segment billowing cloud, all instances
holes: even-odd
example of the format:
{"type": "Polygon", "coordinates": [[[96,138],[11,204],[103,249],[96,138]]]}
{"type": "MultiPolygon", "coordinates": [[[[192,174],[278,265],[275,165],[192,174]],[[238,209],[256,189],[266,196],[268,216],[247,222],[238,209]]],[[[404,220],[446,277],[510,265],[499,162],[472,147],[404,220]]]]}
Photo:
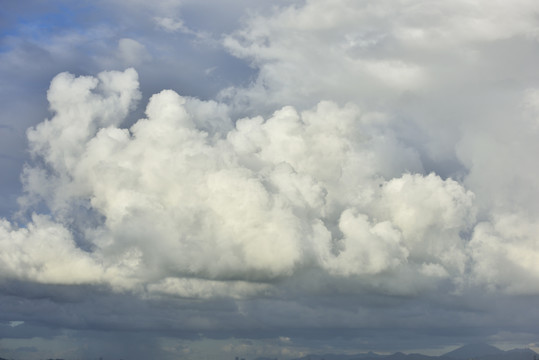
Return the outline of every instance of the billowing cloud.
{"type": "MultiPolygon", "coordinates": [[[[533,154],[537,153],[536,100],[536,85],[528,74],[535,73],[534,65],[523,57],[513,63],[506,53],[530,52],[536,58],[537,22],[528,15],[537,11],[537,4],[524,0],[517,5],[438,1],[429,3],[383,2],[372,3],[308,1],[303,4],[283,7],[270,16],[252,16],[244,27],[225,38],[225,45],[237,56],[248,60],[261,71],[251,86],[226,90],[221,95],[257,109],[293,103],[300,107],[309,107],[321,99],[360,104],[374,121],[364,121],[364,134],[376,134],[366,147],[375,154],[373,166],[368,167],[389,181],[380,191],[384,195],[372,209],[374,218],[390,219],[392,225],[399,229],[410,260],[422,255],[424,263],[434,253],[445,258],[443,269],[436,262],[424,268],[436,274],[462,274],[496,284],[505,289],[529,288],[519,276],[502,276],[474,256],[493,254],[481,240],[485,225],[497,228],[501,218],[520,218],[518,228],[527,233],[517,237],[499,234],[506,250],[529,248],[524,238],[532,239],[539,195],[534,179],[537,175],[533,154]],[[453,195],[447,198],[430,185],[436,183],[453,195]],[[412,178],[417,185],[416,191],[398,184],[409,182],[412,178]],[[474,230],[476,214],[484,223],[474,230]],[[416,175],[401,177],[403,168],[416,175]],[[445,180],[428,175],[432,170],[445,180]],[[385,114],[373,115],[384,108],[385,114]]],[[[535,276],[535,271],[527,267],[528,276],[535,276]]]]}
{"type": "Polygon", "coordinates": [[[101,276],[101,268],[93,258],[77,247],[69,231],[62,226],[42,217],[36,216],[30,224],[25,229],[15,229],[3,219],[0,230],[0,242],[2,250],[2,272],[5,278],[11,278],[55,284],[97,283],[101,276]]]}
{"type": "MultiPolygon", "coordinates": [[[[302,268],[318,267],[333,276],[396,276],[404,270],[411,277],[453,278],[462,283],[469,255],[479,254],[478,267],[484,266],[485,252],[478,252],[479,240],[474,240],[471,254],[461,233],[470,232],[475,222],[474,194],[455,181],[434,175],[410,174],[405,169],[420,167],[417,155],[393,136],[371,131],[369,121],[373,116],[352,105],[342,107],[330,102],[321,102],[313,109],[301,112],[286,106],[267,119],[260,117],[238,119],[232,127],[218,104],[183,97],[168,89],[150,97],[145,117],[127,129],[119,127],[139,97],[137,74],[132,68],[124,72],[104,72],[96,78],[60,74],[51,82],[48,97],[54,116],[28,131],[29,145],[37,165],[27,166],[23,176],[26,194],[20,203],[30,206],[42,202],[50,209],[52,220],[36,215],[26,228],[15,228],[4,219],[4,251],[10,258],[4,276],[54,283],[106,283],[118,290],[140,290],[191,297],[238,296],[271,291],[268,286],[277,279],[292,276],[302,268]],[[37,249],[40,241],[48,242],[50,252],[29,253],[23,243],[37,249]],[[373,151],[379,141],[389,142],[386,153],[373,151]],[[398,167],[385,165],[387,159],[402,158],[398,167]],[[224,125],[208,129],[207,116],[224,125]],[[53,254],[65,254],[65,260],[52,263],[53,254]],[[67,266],[81,269],[67,272],[67,266]]],[[[391,292],[391,281],[384,287],[391,292]]],[[[359,282],[371,282],[368,277],[359,282]]]]}

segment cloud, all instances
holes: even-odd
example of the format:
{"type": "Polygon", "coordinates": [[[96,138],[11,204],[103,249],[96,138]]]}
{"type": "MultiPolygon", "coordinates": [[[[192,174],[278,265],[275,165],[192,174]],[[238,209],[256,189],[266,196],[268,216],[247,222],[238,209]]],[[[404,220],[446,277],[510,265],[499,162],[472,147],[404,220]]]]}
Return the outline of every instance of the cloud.
{"type": "Polygon", "coordinates": [[[0,232],[2,255],[2,270],[5,278],[11,278],[55,284],[72,284],[92,282],[98,282],[101,269],[92,257],[84,253],[81,249],[77,248],[69,232],[59,224],[53,223],[42,217],[36,216],[26,229],[14,229],[7,221],[2,221],[0,232]]]}
{"type": "Polygon", "coordinates": [[[158,17],[160,18],[155,18],[155,21],[157,25],[167,31],[171,32],[180,31],[184,32],[188,30],[187,29],[181,20],[176,20],[172,18],[168,17],[158,17]]]}
{"type": "MultiPolygon", "coordinates": [[[[119,127],[140,96],[136,72],[131,68],[123,72],[104,72],[95,77],[77,77],[63,72],[53,79],[47,96],[54,116],[28,131],[29,146],[37,162],[23,173],[26,194],[21,203],[29,207],[42,202],[50,209],[52,220],[36,214],[26,228],[17,228],[4,220],[4,248],[12,260],[6,263],[5,276],[47,283],[106,283],[118,291],[145,291],[191,297],[248,296],[276,291],[267,286],[279,279],[290,277],[303,268],[317,267],[334,276],[383,275],[391,280],[374,279],[390,293],[394,277],[404,270],[411,277],[463,276],[467,256],[461,232],[468,231],[474,220],[473,194],[454,181],[434,175],[408,174],[405,169],[417,167],[417,155],[393,137],[370,131],[370,114],[362,113],[356,106],[322,102],[312,109],[300,113],[286,106],[266,119],[259,117],[239,119],[232,128],[222,104],[183,97],[168,89],[152,96],[146,109],[147,118],[139,120],[128,129],[119,127]],[[40,241],[48,241],[50,252],[28,253],[25,244],[37,249],[40,241]],[[373,152],[371,147],[381,140],[392,143],[385,152],[373,152]],[[384,162],[393,158],[402,158],[403,162],[388,173],[384,162]],[[208,117],[223,120],[208,128],[208,117]],[[54,263],[53,254],[67,255],[54,263]],[[69,266],[79,270],[65,272],[69,266]]],[[[367,276],[359,282],[371,283],[367,276]]]]}
{"type": "Polygon", "coordinates": [[[143,62],[151,60],[151,55],[147,51],[144,45],[135,40],[127,38],[119,39],[118,46],[118,55],[121,60],[127,65],[137,65],[143,62]]]}
{"type": "Polygon", "coordinates": [[[152,96],[146,110],[146,116],[127,129],[119,127],[139,98],[137,73],[130,68],[124,72],[105,72],[96,77],[75,77],[64,72],[53,79],[47,96],[55,116],[27,131],[31,152],[44,163],[26,167],[23,176],[26,194],[20,201],[26,208],[42,202],[50,209],[53,220],[38,214],[22,229],[3,221],[3,247],[11,260],[5,259],[5,277],[57,284],[108,284],[118,291],[146,291],[183,297],[246,296],[275,292],[270,286],[275,280],[292,276],[301,269],[316,266],[332,276],[362,276],[359,281],[371,285],[373,280],[388,291],[403,291],[393,287],[397,278],[409,283],[414,278],[453,279],[455,287],[467,283],[468,258],[472,258],[472,281],[515,289],[503,278],[490,271],[489,260],[497,256],[482,242],[484,225],[479,224],[469,245],[461,235],[474,229],[476,211],[473,193],[454,180],[407,172],[408,168],[422,168],[416,154],[396,138],[389,129],[381,129],[371,121],[380,115],[361,112],[356,106],[322,102],[314,108],[301,113],[287,106],[268,117],[240,118],[232,127],[224,104],[183,97],[168,89],[152,96]],[[36,249],[46,238],[51,252],[29,252],[27,244],[36,249]],[[401,164],[384,165],[387,160],[401,157],[401,164]],[[386,152],[372,150],[383,140],[386,152]],[[53,258],[58,253],[67,255],[54,262],[53,258]]]}
{"type": "Polygon", "coordinates": [[[537,230],[538,224],[533,220],[528,219],[525,214],[512,213],[497,215],[492,223],[481,223],[477,225],[470,243],[475,264],[473,276],[476,281],[485,283],[492,289],[502,288],[511,293],[522,294],[537,294],[536,284],[538,275],[535,268],[539,254],[534,245],[535,240],[534,235],[537,230]]]}
{"type": "MultiPolygon", "coordinates": [[[[307,109],[322,99],[359,104],[373,120],[362,123],[367,136],[375,134],[365,149],[373,151],[374,165],[365,167],[387,180],[379,203],[367,212],[371,225],[385,219],[402,234],[400,242],[408,252],[407,261],[420,261],[426,273],[455,277],[482,279],[479,283],[496,282],[495,288],[513,291],[508,279],[497,273],[473,268],[487,265],[473,256],[495,254],[485,248],[479,253],[479,241],[467,242],[473,236],[479,236],[485,223],[495,228],[499,220],[514,212],[524,219],[518,226],[524,231],[534,226],[539,193],[532,178],[536,176],[533,154],[537,152],[536,141],[535,83],[528,77],[535,67],[523,57],[506,57],[507,53],[536,52],[537,23],[529,14],[537,10],[537,4],[524,0],[516,6],[462,2],[400,3],[379,2],[368,4],[340,1],[329,4],[323,1],[308,1],[279,8],[270,16],[252,16],[244,26],[225,38],[224,43],[233,54],[250,62],[260,70],[258,76],[249,86],[222,91],[222,96],[257,111],[288,104],[307,109]],[[408,199],[406,189],[397,185],[415,178],[419,174],[417,189],[408,199]],[[448,205],[449,213],[428,202],[432,199],[448,205]],[[476,217],[486,222],[474,231],[476,217]],[[393,162],[389,161],[404,153],[408,156],[393,162]],[[438,188],[445,188],[446,194],[439,198],[438,188]],[[430,265],[428,260],[434,253],[437,260],[430,265]],[[385,108],[383,117],[372,114],[385,108]],[[411,177],[403,176],[403,168],[411,173],[411,177]],[[397,143],[400,150],[387,150],[397,143]],[[431,193],[430,181],[437,184],[431,193]]],[[[501,235],[506,251],[528,246],[508,235],[501,235]]],[[[512,279],[523,290],[527,281],[515,275],[512,279]]],[[[531,229],[524,237],[533,238],[531,229]]]]}

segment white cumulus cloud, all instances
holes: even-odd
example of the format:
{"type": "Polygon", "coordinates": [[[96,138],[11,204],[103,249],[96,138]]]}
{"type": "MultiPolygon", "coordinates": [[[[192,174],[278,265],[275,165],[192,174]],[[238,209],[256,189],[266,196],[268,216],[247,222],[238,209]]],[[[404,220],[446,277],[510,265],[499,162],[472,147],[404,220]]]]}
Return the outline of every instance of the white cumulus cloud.
{"type": "Polygon", "coordinates": [[[8,239],[2,244],[12,259],[5,276],[23,277],[23,269],[45,269],[24,276],[35,281],[66,283],[106,283],[118,290],[138,290],[148,284],[147,291],[189,297],[204,297],[231,294],[231,286],[237,290],[235,296],[269,291],[267,285],[278,279],[290,277],[303,268],[316,267],[334,276],[389,274],[388,291],[401,270],[416,276],[464,275],[466,263],[466,246],[459,233],[469,231],[475,220],[474,195],[452,179],[444,180],[435,175],[409,174],[406,169],[418,167],[417,155],[392,135],[371,127],[374,114],[364,113],[354,105],[339,106],[331,102],[321,102],[315,108],[302,112],[286,106],[266,119],[260,116],[240,119],[232,126],[226,115],[226,105],[183,97],[168,89],[152,96],[146,108],[146,116],[127,129],[120,125],[139,98],[137,75],[133,68],[122,72],[105,72],[96,77],[75,77],[63,72],[52,81],[48,96],[54,116],[28,131],[31,151],[39,162],[26,168],[23,177],[27,195],[20,201],[28,207],[43,202],[51,211],[51,220],[37,215],[27,229],[15,229],[5,220],[5,236],[51,243],[50,255],[28,256],[24,247],[8,239]],[[381,141],[391,146],[380,152],[372,150],[381,141]],[[54,263],[51,254],[65,254],[67,259],[54,263]],[[223,125],[208,126],[208,118],[219,119],[223,125]],[[402,163],[386,166],[384,162],[401,157],[402,163]],[[67,265],[81,270],[63,272],[67,265]]]}

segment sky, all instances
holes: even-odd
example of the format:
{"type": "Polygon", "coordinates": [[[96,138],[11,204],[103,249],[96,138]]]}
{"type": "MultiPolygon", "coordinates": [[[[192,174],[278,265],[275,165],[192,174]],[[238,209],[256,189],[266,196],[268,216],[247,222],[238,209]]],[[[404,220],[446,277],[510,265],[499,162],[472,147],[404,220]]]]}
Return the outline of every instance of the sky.
{"type": "Polygon", "coordinates": [[[262,356],[287,360],[311,353],[416,352],[440,354],[467,343],[486,342],[506,349],[525,346],[539,351],[539,165],[539,2],[532,0],[281,0],[128,0],[2,0],[0,16],[0,357],[27,360],[50,358],[81,359],[252,359],[262,356]]]}

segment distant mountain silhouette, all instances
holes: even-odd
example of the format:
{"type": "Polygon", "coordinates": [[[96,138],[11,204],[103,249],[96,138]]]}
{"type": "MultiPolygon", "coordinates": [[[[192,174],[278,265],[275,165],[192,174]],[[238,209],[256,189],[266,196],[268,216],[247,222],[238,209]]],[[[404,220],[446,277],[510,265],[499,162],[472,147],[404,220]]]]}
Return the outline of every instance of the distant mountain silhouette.
{"type": "Polygon", "coordinates": [[[486,344],[469,344],[440,356],[429,356],[421,354],[407,354],[399,352],[389,355],[382,355],[371,352],[351,355],[340,354],[308,355],[294,360],[473,360],[534,360],[538,354],[529,349],[516,349],[505,351],[499,349],[493,346],[486,344]]]}
{"type": "Polygon", "coordinates": [[[419,354],[407,354],[400,352],[395,353],[390,355],[382,355],[372,352],[364,353],[351,355],[339,354],[310,355],[309,355],[293,360],[451,360],[451,359],[435,356],[430,356],[419,354]]]}
{"type": "Polygon", "coordinates": [[[465,345],[457,349],[447,353],[442,356],[449,357],[455,359],[463,360],[482,357],[495,355],[499,355],[505,353],[505,352],[493,346],[483,343],[473,344],[465,345]]]}
{"type": "Polygon", "coordinates": [[[328,354],[318,355],[313,354],[302,357],[294,360],[353,360],[357,360],[361,359],[362,360],[377,359],[382,356],[373,352],[369,352],[367,353],[363,353],[350,355],[344,354],[328,354]]]}
{"type": "Polygon", "coordinates": [[[533,360],[538,354],[530,349],[512,349],[514,350],[504,351],[500,354],[490,355],[478,358],[478,360],[533,360]]]}
{"type": "MultiPolygon", "coordinates": [[[[401,352],[398,352],[391,355],[384,356],[384,360],[450,360],[443,357],[437,356],[431,356],[420,354],[405,354],[401,352]]],[[[383,359],[378,359],[381,360],[383,359]]]]}

